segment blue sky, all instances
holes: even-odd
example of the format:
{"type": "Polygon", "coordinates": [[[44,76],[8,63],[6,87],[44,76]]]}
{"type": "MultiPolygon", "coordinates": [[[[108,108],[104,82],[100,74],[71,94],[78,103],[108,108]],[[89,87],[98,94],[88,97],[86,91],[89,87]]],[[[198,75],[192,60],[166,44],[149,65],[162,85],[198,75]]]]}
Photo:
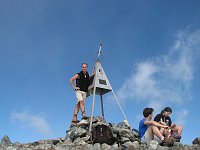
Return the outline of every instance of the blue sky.
{"type": "MultiPolygon", "coordinates": [[[[75,95],[69,83],[69,79],[76,73],[80,71],[80,66],[83,61],[89,63],[89,72],[91,72],[94,64],[93,56],[99,47],[99,43],[103,41],[104,45],[103,49],[104,57],[102,64],[113,88],[116,91],[129,122],[133,128],[138,128],[138,123],[142,116],[142,112],[143,108],[150,106],[154,108],[156,112],[160,112],[165,106],[169,106],[173,108],[172,121],[185,125],[182,142],[190,144],[195,137],[200,136],[198,110],[200,105],[199,98],[200,78],[199,60],[200,52],[200,2],[196,0],[189,1],[185,0],[165,1],[129,0],[125,1],[103,0],[66,1],[62,0],[58,1],[48,0],[38,1],[25,0],[15,1],[0,0],[0,92],[1,109],[0,118],[0,138],[6,134],[10,137],[12,141],[27,142],[35,141],[41,139],[64,137],[66,129],[69,127],[75,103],[75,95]]],[[[107,121],[116,123],[124,120],[124,118],[111,94],[104,95],[105,115],[107,121]]],[[[91,97],[86,100],[86,110],[89,116],[91,113],[91,97]]],[[[100,104],[98,99],[95,104],[95,115],[100,115],[100,104]]]]}

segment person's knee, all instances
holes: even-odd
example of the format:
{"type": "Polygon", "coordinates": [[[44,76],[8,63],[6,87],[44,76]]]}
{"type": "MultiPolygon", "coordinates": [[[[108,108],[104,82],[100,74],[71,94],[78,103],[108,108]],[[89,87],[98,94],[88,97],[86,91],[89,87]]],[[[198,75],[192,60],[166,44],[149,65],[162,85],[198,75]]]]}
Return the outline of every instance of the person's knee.
{"type": "Polygon", "coordinates": [[[183,127],[182,126],[178,126],[178,130],[182,132],[183,131],[183,127]]]}
{"type": "Polygon", "coordinates": [[[80,104],[84,104],[84,101],[82,100],[80,100],[80,104]]]}
{"type": "Polygon", "coordinates": [[[157,130],[158,131],[160,132],[158,128],[156,126],[152,125],[151,126],[151,130],[154,134],[157,130]]]}
{"type": "Polygon", "coordinates": [[[161,127],[160,132],[165,132],[165,130],[166,129],[162,128],[161,127]]]}
{"type": "Polygon", "coordinates": [[[152,125],[151,124],[152,129],[158,129],[156,126],[152,125]]]}
{"type": "Polygon", "coordinates": [[[150,125],[147,130],[147,132],[151,134],[152,132],[152,126],[150,125]]]}

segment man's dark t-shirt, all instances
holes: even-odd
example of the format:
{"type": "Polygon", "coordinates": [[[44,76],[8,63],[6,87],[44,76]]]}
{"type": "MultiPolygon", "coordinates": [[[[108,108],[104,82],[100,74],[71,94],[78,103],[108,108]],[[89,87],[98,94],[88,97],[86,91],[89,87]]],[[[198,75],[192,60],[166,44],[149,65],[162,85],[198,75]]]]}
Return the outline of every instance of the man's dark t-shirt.
{"type": "Polygon", "coordinates": [[[85,75],[82,71],[76,74],[80,75],[79,76],[78,80],[77,78],[76,81],[76,87],[79,87],[80,88],[80,92],[81,91],[87,92],[88,91],[89,83],[89,75],[87,72],[85,75]]]}
{"type": "Polygon", "coordinates": [[[161,114],[159,114],[155,116],[154,121],[158,122],[162,122],[160,121],[164,122],[169,126],[171,126],[172,122],[170,117],[168,116],[169,117],[165,117],[161,114]]]}

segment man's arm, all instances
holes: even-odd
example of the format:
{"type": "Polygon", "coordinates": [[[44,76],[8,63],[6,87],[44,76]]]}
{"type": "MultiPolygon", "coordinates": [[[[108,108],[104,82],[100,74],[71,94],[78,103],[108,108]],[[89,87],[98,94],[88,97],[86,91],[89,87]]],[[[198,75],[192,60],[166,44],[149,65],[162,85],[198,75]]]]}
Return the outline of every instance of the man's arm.
{"type": "Polygon", "coordinates": [[[155,121],[145,121],[144,124],[147,125],[152,125],[162,128],[167,128],[165,129],[170,128],[168,126],[164,125],[163,125],[155,121]]]}
{"type": "Polygon", "coordinates": [[[154,118],[154,122],[155,121],[163,125],[168,125],[166,123],[162,121],[162,116],[163,115],[159,114],[155,116],[157,117],[154,118]]]}
{"type": "Polygon", "coordinates": [[[80,88],[75,86],[74,84],[74,80],[75,80],[80,77],[78,76],[80,75],[76,74],[70,79],[70,83],[73,89],[75,90],[79,90],[80,88]]]}
{"type": "Polygon", "coordinates": [[[164,122],[160,121],[160,124],[164,125],[168,125],[164,122]]]}

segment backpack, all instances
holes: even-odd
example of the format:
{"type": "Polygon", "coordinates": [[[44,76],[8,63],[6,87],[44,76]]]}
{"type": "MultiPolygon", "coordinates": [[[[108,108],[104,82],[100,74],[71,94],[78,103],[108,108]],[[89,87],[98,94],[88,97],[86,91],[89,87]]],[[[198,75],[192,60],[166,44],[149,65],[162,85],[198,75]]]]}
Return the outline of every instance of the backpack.
{"type": "Polygon", "coordinates": [[[96,125],[96,126],[92,128],[92,138],[93,144],[98,143],[102,144],[105,143],[109,145],[113,145],[116,140],[113,136],[111,128],[109,126],[105,125],[101,124],[103,125],[96,125]]]}

